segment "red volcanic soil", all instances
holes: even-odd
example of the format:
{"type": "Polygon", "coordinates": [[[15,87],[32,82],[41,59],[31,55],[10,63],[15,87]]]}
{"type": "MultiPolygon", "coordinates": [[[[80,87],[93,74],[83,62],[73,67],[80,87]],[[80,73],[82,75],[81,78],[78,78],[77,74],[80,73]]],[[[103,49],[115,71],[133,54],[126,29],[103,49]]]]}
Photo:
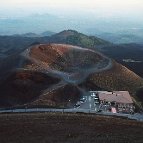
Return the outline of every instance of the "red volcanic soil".
{"type": "Polygon", "coordinates": [[[38,45],[40,46],[33,47],[30,51],[30,57],[34,58],[35,59],[39,60],[43,62],[45,62],[49,64],[50,64],[56,60],[57,56],[56,50],[51,47],[53,46],[49,45],[38,45]]]}
{"type": "Polygon", "coordinates": [[[46,89],[52,85],[57,83],[60,82],[60,79],[46,75],[46,74],[33,71],[18,71],[14,73],[12,73],[5,81],[4,80],[0,86],[0,106],[5,105],[9,106],[20,105],[25,103],[30,102],[35,99],[42,93],[42,90],[46,89]]]}
{"type": "MultiPolygon", "coordinates": [[[[32,48],[31,47],[30,53],[30,57],[40,60],[40,61],[48,63],[50,66],[50,64],[54,64],[55,63],[57,58],[61,57],[60,58],[62,59],[64,57],[62,57],[65,53],[70,52],[68,51],[72,48],[70,46],[57,44],[49,44],[47,45],[39,45],[32,48]]],[[[59,61],[57,61],[57,62],[61,62],[59,61]]]]}
{"type": "Polygon", "coordinates": [[[100,54],[98,54],[91,50],[87,49],[85,49],[78,47],[70,45],[58,44],[50,44],[48,45],[38,45],[32,48],[31,47],[30,53],[30,57],[35,59],[41,62],[43,62],[47,65],[47,69],[49,67],[52,69],[63,71],[69,70],[70,68],[75,67],[80,68],[85,67],[87,68],[95,66],[97,63],[104,59],[100,54]]]}

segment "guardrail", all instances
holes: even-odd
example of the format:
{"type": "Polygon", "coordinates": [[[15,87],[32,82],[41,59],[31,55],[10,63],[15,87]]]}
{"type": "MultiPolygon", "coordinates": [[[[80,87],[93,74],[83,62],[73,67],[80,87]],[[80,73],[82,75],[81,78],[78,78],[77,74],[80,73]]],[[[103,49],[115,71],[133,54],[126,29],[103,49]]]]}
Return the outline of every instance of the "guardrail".
{"type": "Polygon", "coordinates": [[[0,113],[14,113],[12,112],[16,113],[20,113],[31,112],[66,112],[64,113],[68,112],[75,113],[79,112],[86,113],[98,113],[96,111],[88,109],[78,109],[74,108],[70,109],[61,109],[47,108],[35,108],[27,109],[29,108],[26,108],[22,109],[12,109],[2,110],[4,109],[0,110],[0,113]]]}
{"type": "Polygon", "coordinates": [[[109,112],[98,112],[94,110],[86,109],[78,109],[74,108],[70,109],[61,109],[45,108],[35,108],[27,109],[29,108],[25,108],[21,109],[11,109],[3,110],[5,109],[0,109],[0,113],[28,113],[32,112],[30,113],[35,112],[55,112],[70,113],[81,113],[92,114],[101,115],[112,116],[123,117],[127,117],[125,118],[141,121],[143,121],[143,114],[141,114],[137,113],[133,115],[127,114],[116,113],[116,114],[109,112]]]}

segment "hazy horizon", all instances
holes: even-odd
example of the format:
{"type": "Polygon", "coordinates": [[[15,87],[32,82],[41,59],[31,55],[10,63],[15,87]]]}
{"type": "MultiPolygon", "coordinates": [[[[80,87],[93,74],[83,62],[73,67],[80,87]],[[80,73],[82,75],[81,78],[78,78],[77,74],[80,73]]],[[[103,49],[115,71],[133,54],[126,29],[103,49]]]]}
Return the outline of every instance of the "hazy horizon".
{"type": "Polygon", "coordinates": [[[94,28],[95,33],[102,32],[113,32],[124,31],[127,29],[143,29],[142,23],[143,21],[142,13],[143,13],[143,0],[0,0],[0,33],[12,33],[10,34],[17,33],[33,32],[37,33],[47,31],[47,30],[55,32],[61,31],[65,29],[72,29],[87,33],[93,32],[94,28]]]}
{"type": "Polygon", "coordinates": [[[76,13],[80,14],[88,12],[86,13],[98,14],[102,17],[103,15],[103,17],[107,16],[108,17],[117,16],[121,17],[124,16],[128,16],[130,17],[131,15],[136,16],[141,18],[143,11],[143,1],[141,0],[71,0],[23,0],[0,0],[0,14],[4,14],[8,16],[15,16],[20,14],[21,16],[26,15],[30,15],[35,13],[44,14],[42,13],[47,13],[59,15],[61,14],[68,15],[75,13],[76,13]]]}

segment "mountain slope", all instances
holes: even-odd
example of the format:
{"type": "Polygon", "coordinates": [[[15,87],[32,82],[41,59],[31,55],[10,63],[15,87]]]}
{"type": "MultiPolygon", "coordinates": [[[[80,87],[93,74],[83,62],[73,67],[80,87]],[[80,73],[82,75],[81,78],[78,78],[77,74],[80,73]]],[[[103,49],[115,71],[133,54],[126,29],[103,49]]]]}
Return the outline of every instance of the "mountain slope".
{"type": "Polygon", "coordinates": [[[5,107],[21,105],[32,106],[49,106],[68,107],[73,106],[80,97],[87,92],[87,85],[89,89],[99,90],[99,88],[103,90],[128,90],[134,98],[137,89],[143,86],[143,79],[138,76],[134,73],[125,67],[119,64],[98,52],[88,49],[70,45],[62,44],[41,44],[30,47],[20,54],[1,62],[0,67],[0,73],[2,73],[0,83],[0,107],[5,107]]]}
{"type": "Polygon", "coordinates": [[[123,65],[127,67],[131,70],[133,71],[140,76],[143,77],[143,55],[142,57],[143,53],[143,45],[132,43],[128,44],[126,44],[114,45],[106,46],[98,49],[98,50],[106,55],[111,58],[112,58],[123,65]]]}
{"type": "Polygon", "coordinates": [[[65,30],[61,32],[52,36],[51,35],[51,40],[53,40],[55,42],[56,39],[56,42],[61,43],[71,44],[73,45],[80,46],[88,48],[95,48],[95,46],[100,45],[105,45],[110,43],[102,39],[92,36],[88,36],[73,30],[65,30]]]}
{"type": "Polygon", "coordinates": [[[125,90],[129,91],[130,93],[134,93],[137,89],[143,85],[143,79],[141,78],[133,72],[128,69],[120,64],[119,64],[114,61],[113,62],[113,67],[111,69],[98,73],[93,74],[90,76],[89,76],[88,80],[94,84],[107,90],[115,91],[122,90],[124,91],[125,90]]]}
{"type": "Polygon", "coordinates": [[[34,34],[35,33],[29,33],[22,35],[4,36],[0,36],[0,57],[3,58],[19,53],[26,49],[28,47],[32,45],[43,43],[43,44],[52,43],[61,43],[70,44],[83,47],[90,48],[94,48],[98,45],[105,45],[109,43],[109,42],[103,40],[96,37],[87,36],[81,33],[76,32],[78,31],[68,30],[66,30],[59,33],[55,34],[51,36],[47,36],[48,32],[42,33],[42,36],[34,34]]]}

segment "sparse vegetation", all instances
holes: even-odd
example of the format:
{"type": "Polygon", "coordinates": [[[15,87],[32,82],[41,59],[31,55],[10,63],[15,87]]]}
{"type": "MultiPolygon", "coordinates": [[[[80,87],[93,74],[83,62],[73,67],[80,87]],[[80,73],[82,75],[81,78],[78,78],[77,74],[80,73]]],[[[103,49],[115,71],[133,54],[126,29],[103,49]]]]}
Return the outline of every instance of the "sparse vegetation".
{"type": "Polygon", "coordinates": [[[100,45],[108,44],[110,43],[106,41],[96,37],[92,36],[88,36],[81,33],[76,32],[78,31],[68,30],[64,30],[66,31],[63,31],[59,34],[62,35],[60,34],[68,35],[64,37],[65,42],[66,44],[70,44],[79,46],[89,48],[95,48],[95,46],[100,45]]]}
{"type": "Polygon", "coordinates": [[[125,67],[119,64],[114,61],[113,63],[113,67],[111,69],[101,72],[102,73],[92,74],[89,78],[89,80],[93,82],[96,85],[110,91],[115,90],[126,90],[130,92],[131,93],[136,93],[134,92],[138,89],[137,88],[143,85],[143,80],[137,75],[131,71],[129,70],[125,67]]]}
{"type": "Polygon", "coordinates": [[[142,143],[143,139],[143,123],[141,122],[133,121],[125,119],[118,118],[93,115],[76,114],[58,113],[29,113],[25,114],[0,114],[0,141],[4,143],[32,143],[30,142],[39,143],[43,142],[66,143],[78,143],[76,142],[89,143],[93,142],[96,143],[132,143],[142,143]]]}

